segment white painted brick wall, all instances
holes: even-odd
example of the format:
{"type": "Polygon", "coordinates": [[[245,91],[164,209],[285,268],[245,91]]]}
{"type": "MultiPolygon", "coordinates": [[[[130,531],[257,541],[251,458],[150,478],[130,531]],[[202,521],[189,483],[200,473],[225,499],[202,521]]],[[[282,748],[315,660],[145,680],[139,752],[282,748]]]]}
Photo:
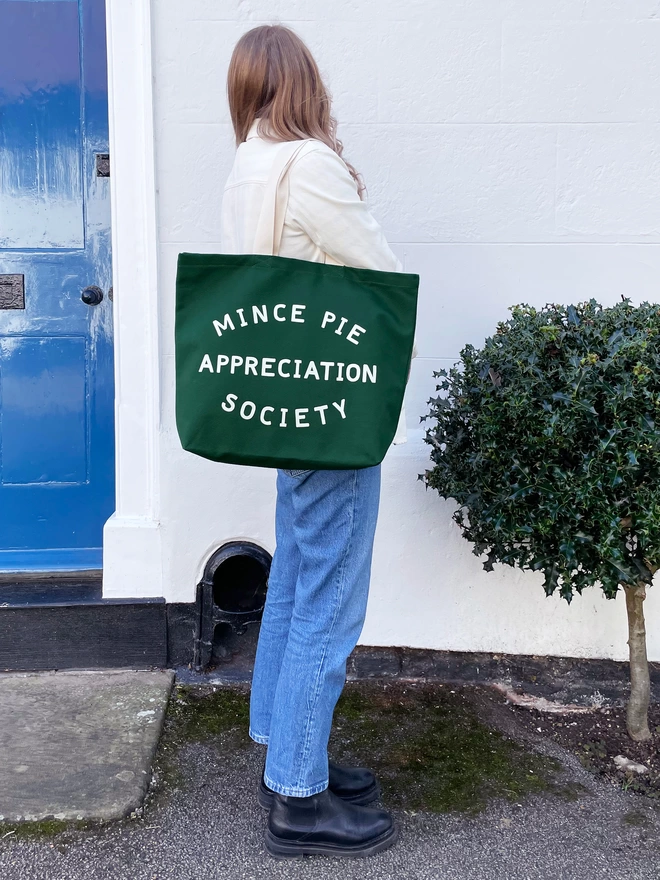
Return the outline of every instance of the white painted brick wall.
{"type": "MultiPolygon", "coordinates": [[[[479,345],[516,302],[574,301],[592,296],[611,304],[623,293],[637,301],[658,298],[660,270],[660,0],[333,0],[159,0],[153,3],[157,180],[159,197],[162,396],[161,497],[165,580],[170,600],[189,601],[207,555],[222,541],[244,536],[273,549],[273,473],[213,464],[181,452],[176,436],[173,411],[173,304],[175,260],[179,250],[213,251],[219,249],[219,207],[234,148],[225,95],[225,77],[230,54],[240,34],[258,23],[281,21],[294,27],[313,49],[331,89],[347,156],[365,174],[371,206],[408,270],[421,273],[419,350],[407,391],[410,443],[391,452],[385,462],[383,497],[370,604],[362,642],[437,648],[624,658],[627,652],[624,602],[608,602],[594,589],[568,607],[557,598],[545,599],[538,576],[501,567],[486,575],[451,519],[452,504],[426,492],[416,478],[429,460],[417,421],[434,389],[432,370],[452,363],[466,341],[479,345]]],[[[655,587],[648,600],[650,655],[660,661],[660,598],[655,587]]]]}

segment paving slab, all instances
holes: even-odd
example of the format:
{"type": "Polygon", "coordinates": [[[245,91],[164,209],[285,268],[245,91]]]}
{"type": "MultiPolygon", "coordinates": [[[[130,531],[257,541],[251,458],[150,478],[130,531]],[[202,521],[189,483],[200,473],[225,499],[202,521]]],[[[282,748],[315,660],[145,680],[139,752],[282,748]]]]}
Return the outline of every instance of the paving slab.
{"type": "Polygon", "coordinates": [[[105,670],[101,672],[74,671],[0,674],[0,820],[7,823],[50,819],[106,821],[128,816],[141,805],[150,782],[151,766],[160,734],[174,675],[170,670],[145,671],[105,670]]]}

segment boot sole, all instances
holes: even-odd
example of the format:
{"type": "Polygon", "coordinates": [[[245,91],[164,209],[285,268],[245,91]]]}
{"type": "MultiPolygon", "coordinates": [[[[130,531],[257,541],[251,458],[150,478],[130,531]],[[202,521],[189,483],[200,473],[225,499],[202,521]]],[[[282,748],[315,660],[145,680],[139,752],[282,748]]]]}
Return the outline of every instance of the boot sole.
{"type": "MultiPolygon", "coordinates": [[[[356,805],[365,806],[377,800],[380,796],[380,784],[376,781],[372,786],[358,795],[347,797],[341,797],[342,801],[356,805]]],[[[258,802],[261,807],[266,810],[270,810],[273,800],[273,793],[266,791],[260,786],[258,790],[258,802]]]]}
{"type": "Polygon", "coordinates": [[[320,855],[340,857],[363,858],[375,855],[388,849],[396,843],[399,835],[398,825],[394,824],[387,832],[367,842],[348,846],[339,846],[335,844],[311,843],[306,843],[284,840],[276,837],[267,829],[265,841],[267,851],[272,857],[280,859],[295,858],[301,858],[306,855],[320,855]]]}

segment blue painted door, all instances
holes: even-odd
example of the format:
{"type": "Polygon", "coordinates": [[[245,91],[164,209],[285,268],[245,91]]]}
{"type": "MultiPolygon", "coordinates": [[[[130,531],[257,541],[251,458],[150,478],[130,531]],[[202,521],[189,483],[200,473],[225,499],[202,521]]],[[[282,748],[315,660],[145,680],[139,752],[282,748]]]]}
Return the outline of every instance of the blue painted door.
{"type": "Polygon", "coordinates": [[[104,0],[0,0],[0,401],[0,570],[75,570],[101,567],[102,525],[114,509],[113,388],[109,194],[107,171],[107,93],[104,0]]]}

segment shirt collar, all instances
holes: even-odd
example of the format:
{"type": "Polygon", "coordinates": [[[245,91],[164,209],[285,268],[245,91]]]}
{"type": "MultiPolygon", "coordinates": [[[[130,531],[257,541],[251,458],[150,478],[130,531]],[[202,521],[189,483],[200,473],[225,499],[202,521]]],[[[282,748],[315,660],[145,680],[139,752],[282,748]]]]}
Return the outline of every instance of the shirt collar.
{"type": "Polygon", "coordinates": [[[250,139],[259,137],[258,131],[257,131],[260,120],[258,117],[253,122],[248,132],[246,139],[250,139]]]}

